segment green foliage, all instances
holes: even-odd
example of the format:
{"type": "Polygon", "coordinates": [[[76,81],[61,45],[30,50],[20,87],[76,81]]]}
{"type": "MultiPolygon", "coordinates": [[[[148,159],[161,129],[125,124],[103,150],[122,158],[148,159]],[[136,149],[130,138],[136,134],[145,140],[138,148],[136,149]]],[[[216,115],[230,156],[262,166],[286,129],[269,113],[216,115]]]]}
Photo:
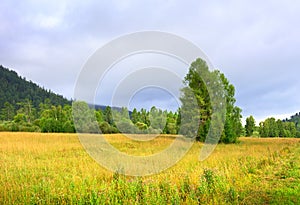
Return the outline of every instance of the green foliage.
{"type": "Polygon", "coordinates": [[[104,134],[112,133],[112,131],[111,127],[108,122],[104,121],[106,122],[101,122],[99,125],[101,132],[104,134]]]}
{"type": "Polygon", "coordinates": [[[139,130],[146,130],[148,128],[147,124],[146,124],[142,122],[137,122],[135,125],[137,126],[139,130]]]}
{"type": "Polygon", "coordinates": [[[227,109],[225,128],[221,142],[235,142],[236,138],[240,132],[240,127],[239,123],[240,115],[240,109],[234,106],[234,87],[230,84],[223,74],[217,71],[213,72],[209,71],[205,62],[198,58],[191,66],[190,72],[186,76],[185,81],[192,89],[189,97],[188,91],[185,92],[184,100],[182,100],[184,109],[179,109],[177,112],[163,111],[153,106],[149,111],[142,109],[138,111],[135,109],[130,113],[127,108],[117,109],[106,106],[103,110],[99,109],[97,110],[89,108],[88,104],[78,101],[74,102],[72,107],[70,106],[71,102],[62,97],[40,87],[34,83],[18,76],[16,72],[0,67],[0,108],[1,112],[0,119],[0,130],[21,131],[62,132],[87,132],[96,133],[100,131],[103,133],[115,133],[119,132],[130,133],[160,133],[171,134],[184,133],[188,136],[196,136],[198,140],[204,141],[210,126],[212,115],[212,107],[208,91],[201,77],[196,75],[199,71],[208,78],[210,83],[215,84],[216,79],[220,79],[217,84],[221,81],[226,91],[227,109]],[[181,124],[181,121],[188,118],[192,113],[199,113],[198,115],[194,115],[190,124],[181,124]],[[196,107],[190,99],[194,94],[196,97],[196,107]],[[197,133],[189,133],[194,130],[198,130],[197,133]]]}
{"type": "Polygon", "coordinates": [[[5,102],[3,107],[1,111],[1,119],[6,120],[4,121],[9,121],[13,120],[15,113],[15,108],[11,103],[7,102],[5,102]]]}
{"type": "Polygon", "coordinates": [[[161,133],[176,134],[178,129],[177,125],[178,117],[178,113],[163,111],[153,106],[151,110],[149,111],[142,109],[138,112],[135,108],[131,115],[127,108],[115,109],[108,106],[103,110],[99,109],[100,110],[91,109],[86,102],[76,101],[73,102],[73,108],[69,105],[64,105],[63,107],[60,105],[56,106],[52,104],[49,99],[45,99],[44,103],[40,103],[37,109],[32,106],[33,103],[30,100],[26,99],[25,100],[17,104],[19,108],[16,113],[13,114],[14,107],[10,103],[5,103],[5,108],[3,108],[2,112],[5,116],[6,121],[0,122],[0,131],[25,131],[58,132],[65,132],[72,133],[76,131],[79,132],[83,132],[96,133],[100,131],[105,134],[112,133],[132,133],[157,134],[161,133]],[[75,130],[74,120],[76,123],[76,128],[75,130]]]}
{"type": "Polygon", "coordinates": [[[177,130],[178,130],[177,126],[176,122],[177,123],[178,114],[176,113],[169,112],[167,115],[167,119],[166,124],[164,131],[165,134],[177,134],[177,130]]]}
{"type": "Polygon", "coordinates": [[[217,130],[222,129],[222,125],[223,113],[213,113],[212,111],[213,107],[223,103],[218,101],[213,106],[212,103],[210,94],[214,95],[215,98],[220,100],[220,96],[225,97],[226,103],[226,115],[223,134],[222,135],[220,141],[226,143],[235,143],[242,132],[241,115],[241,109],[235,106],[235,91],[234,87],[223,74],[218,71],[210,71],[205,61],[198,59],[191,64],[189,71],[184,80],[184,83],[188,86],[182,89],[182,96],[180,99],[182,103],[180,115],[182,121],[180,127],[180,132],[188,137],[194,137],[200,141],[205,141],[207,134],[208,134],[210,125],[212,121],[212,117],[214,114],[214,120],[218,122],[211,127],[211,132],[214,132],[217,136],[217,130]],[[206,84],[210,84],[210,93],[208,90],[206,84]],[[199,130],[195,133],[193,132],[199,130]]]}
{"type": "Polygon", "coordinates": [[[149,115],[150,116],[145,118],[148,119],[149,119],[150,123],[149,123],[152,128],[155,129],[160,130],[161,133],[166,124],[167,113],[162,111],[161,109],[157,109],[154,105],[150,110],[149,115]]]}
{"type": "Polygon", "coordinates": [[[252,115],[246,118],[246,123],[245,127],[246,135],[247,137],[252,136],[255,128],[255,120],[253,116],[252,115]]]}
{"type": "Polygon", "coordinates": [[[98,126],[94,113],[94,111],[90,109],[87,103],[82,101],[74,101],[73,104],[72,109],[73,107],[73,118],[75,127],[77,132],[82,133],[96,133],[99,131],[98,126]]]}
{"type": "Polygon", "coordinates": [[[261,138],[262,137],[287,137],[292,138],[297,137],[297,132],[296,127],[294,122],[285,121],[277,120],[276,122],[275,118],[269,118],[262,122],[260,122],[260,126],[259,130],[261,138]]]}
{"type": "Polygon", "coordinates": [[[117,124],[117,128],[121,131],[119,132],[126,133],[132,133],[132,134],[136,133],[136,131],[134,125],[131,121],[132,120],[126,119],[122,119],[115,124],[117,124]]]}
{"type": "Polygon", "coordinates": [[[300,131],[300,112],[298,113],[297,113],[294,115],[289,118],[291,119],[286,119],[283,121],[287,122],[286,121],[290,122],[294,122],[298,131],[300,131]]]}
{"type": "Polygon", "coordinates": [[[34,109],[31,101],[32,100],[30,100],[26,98],[24,101],[17,103],[19,106],[19,111],[18,109],[17,113],[20,114],[24,115],[27,122],[30,123],[34,120],[35,114],[35,107],[34,109]]]}
{"type": "Polygon", "coordinates": [[[138,112],[136,108],[134,108],[131,114],[131,121],[135,124],[139,121],[140,121],[138,112]]]}
{"type": "Polygon", "coordinates": [[[0,118],[4,120],[11,120],[12,114],[15,111],[11,108],[14,107],[16,111],[19,107],[18,102],[24,103],[30,101],[32,108],[38,109],[40,103],[43,103],[45,99],[49,99],[52,105],[62,105],[71,104],[71,102],[60,95],[55,94],[51,91],[40,87],[36,84],[21,77],[14,71],[12,71],[0,65],[0,110],[5,111],[5,115],[2,111],[0,118]],[[7,105],[13,106],[11,107],[7,105]]]}
{"type": "Polygon", "coordinates": [[[236,100],[234,96],[235,94],[235,89],[233,85],[229,83],[228,79],[226,78],[224,74],[218,71],[215,72],[221,77],[219,77],[224,87],[225,92],[226,104],[226,117],[225,121],[224,134],[222,138],[221,136],[221,142],[229,143],[233,143],[237,142],[237,138],[242,135],[242,127],[241,118],[242,118],[241,114],[242,110],[239,107],[235,106],[235,104],[236,100]]]}
{"type": "Polygon", "coordinates": [[[113,126],[114,124],[113,119],[112,110],[110,106],[107,106],[103,112],[104,118],[104,119],[108,124],[109,122],[109,125],[113,126]]]}
{"type": "Polygon", "coordinates": [[[232,204],[238,201],[238,194],[233,187],[229,187],[224,178],[217,175],[213,172],[207,172],[198,178],[200,178],[199,183],[192,183],[189,176],[184,177],[179,185],[173,183],[166,179],[166,181],[156,182],[148,182],[140,177],[136,177],[130,180],[124,176],[117,173],[114,174],[111,180],[106,182],[100,187],[95,187],[90,183],[75,184],[71,182],[69,190],[69,194],[60,194],[54,195],[50,188],[52,184],[47,181],[43,180],[32,187],[31,193],[32,193],[31,197],[14,199],[16,201],[26,202],[28,201],[32,204],[154,204],[232,204]]]}

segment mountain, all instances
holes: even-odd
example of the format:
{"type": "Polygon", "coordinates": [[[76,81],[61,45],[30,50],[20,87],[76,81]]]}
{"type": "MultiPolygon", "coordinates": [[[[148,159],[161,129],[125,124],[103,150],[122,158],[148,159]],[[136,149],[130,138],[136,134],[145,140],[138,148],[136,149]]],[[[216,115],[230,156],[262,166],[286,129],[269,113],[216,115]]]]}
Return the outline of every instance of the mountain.
{"type": "Polygon", "coordinates": [[[60,105],[71,104],[71,101],[65,98],[61,95],[56,94],[51,91],[41,87],[31,81],[28,81],[20,76],[14,71],[4,67],[0,64],[0,109],[4,107],[4,102],[8,102],[14,106],[16,106],[18,102],[22,102],[26,99],[32,100],[33,107],[38,108],[39,104],[44,102],[48,97],[52,105],[60,105]]]}

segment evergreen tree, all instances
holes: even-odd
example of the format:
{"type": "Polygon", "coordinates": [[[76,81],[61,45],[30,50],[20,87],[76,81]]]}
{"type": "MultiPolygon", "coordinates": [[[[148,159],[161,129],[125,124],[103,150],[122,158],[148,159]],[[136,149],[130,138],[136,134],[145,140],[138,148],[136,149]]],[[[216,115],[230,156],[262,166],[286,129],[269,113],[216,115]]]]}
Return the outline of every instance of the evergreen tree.
{"type": "Polygon", "coordinates": [[[131,121],[135,124],[140,121],[137,109],[135,108],[134,108],[131,114],[131,121]]]}
{"type": "Polygon", "coordinates": [[[113,119],[112,110],[110,106],[107,106],[104,111],[103,113],[104,115],[104,119],[109,125],[113,126],[114,124],[113,119]]]}
{"type": "Polygon", "coordinates": [[[13,120],[13,118],[15,114],[15,108],[11,103],[7,102],[6,103],[5,101],[4,106],[1,112],[1,119],[8,121],[9,121],[13,120]]]}
{"type": "Polygon", "coordinates": [[[30,100],[32,104],[32,108],[38,109],[40,104],[44,102],[47,98],[51,100],[51,104],[56,106],[59,105],[71,104],[71,101],[67,100],[60,95],[54,94],[54,93],[39,86],[31,81],[27,81],[26,78],[21,77],[14,71],[12,71],[0,65],[0,110],[4,107],[4,103],[7,102],[11,104],[15,107],[16,111],[18,107],[17,103],[26,101],[26,99],[30,100]]]}

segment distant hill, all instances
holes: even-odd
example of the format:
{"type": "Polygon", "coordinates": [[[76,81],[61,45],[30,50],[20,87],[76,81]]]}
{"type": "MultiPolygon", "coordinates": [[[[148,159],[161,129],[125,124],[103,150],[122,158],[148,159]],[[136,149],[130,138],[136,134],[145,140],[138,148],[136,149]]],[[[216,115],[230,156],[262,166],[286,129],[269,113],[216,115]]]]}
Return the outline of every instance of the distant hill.
{"type": "Polygon", "coordinates": [[[8,102],[15,106],[19,102],[21,102],[27,99],[31,100],[34,107],[38,107],[40,103],[43,103],[48,97],[52,105],[60,105],[71,104],[71,101],[65,98],[61,95],[56,94],[51,91],[41,87],[31,81],[28,81],[20,76],[14,71],[4,67],[0,64],[0,109],[3,108],[5,102],[8,102]]]}
{"type": "MultiPolygon", "coordinates": [[[[104,109],[108,106],[103,105],[99,105],[95,104],[97,105],[92,104],[88,104],[89,107],[92,108],[93,108],[97,110],[106,110],[104,109]]],[[[114,110],[120,111],[123,109],[120,107],[112,106],[111,109],[114,110]]],[[[132,111],[129,110],[130,115],[132,111]]]]}
{"type": "Polygon", "coordinates": [[[291,116],[290,119],[287,119],[287,118],[284,120],[282,121],[294,122],[298,131],[300,131],[300,111],[299,113],[295,113],[297,114],[291,116]]]}

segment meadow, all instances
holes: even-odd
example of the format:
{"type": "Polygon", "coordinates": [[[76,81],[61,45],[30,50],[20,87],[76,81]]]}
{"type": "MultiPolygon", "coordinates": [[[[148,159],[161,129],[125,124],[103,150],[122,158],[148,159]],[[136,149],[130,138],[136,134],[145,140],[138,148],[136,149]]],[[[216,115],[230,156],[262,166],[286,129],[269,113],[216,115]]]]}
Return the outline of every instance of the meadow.
{"type": "MultiPolygon", "coordinates": [[[[117,171],[111,172],[103,168],[87,154],[80,143],[76,134],[19,133],[1,132],[0,137],[0,204],[300,204],[300,139],[286,138],[240,138],[238,144],[219,144],[209,158],[202,162],[198,161],[199,153],[203,143],[196,142],[182,160],[172,167],[159,174],[141,177],[124,176],[117,171]]],[[[120,134],[104,135],[110,143],[121,151],[136,155],[148,155],[164,149],[174,140],[174,136],[162,135],[151,141],[145,142],[130,140],[120,134]]]]}

